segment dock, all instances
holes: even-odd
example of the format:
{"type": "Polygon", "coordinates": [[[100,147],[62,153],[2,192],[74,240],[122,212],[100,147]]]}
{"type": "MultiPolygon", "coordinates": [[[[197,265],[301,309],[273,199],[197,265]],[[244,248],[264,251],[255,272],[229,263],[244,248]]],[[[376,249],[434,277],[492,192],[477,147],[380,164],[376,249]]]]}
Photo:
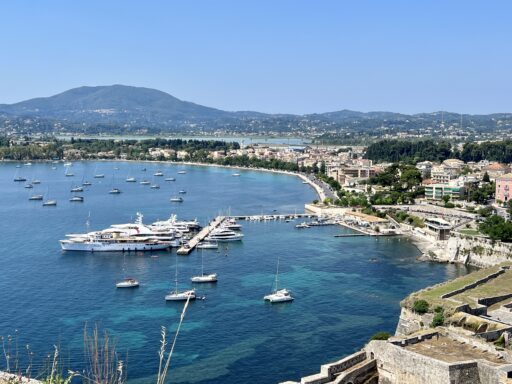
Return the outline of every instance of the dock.
{"type": "Polygon", "coordinates": [[[217,216],[216,218],[194,236],[188,243],[188,244],[181,247],[177,250],[177,255],[188,255],[197,245],[199,243],[207,237],[211,232],[222,224],[226,218],[225,216],[217,216]]]}
{"type": "Polygon", "coordinates": [[[347,234],[338,234],[333,236],[337,238],[346,237],[350,237],[365,236],[369,236],[369,235],[361,233],[351,233],[347,234]]]}

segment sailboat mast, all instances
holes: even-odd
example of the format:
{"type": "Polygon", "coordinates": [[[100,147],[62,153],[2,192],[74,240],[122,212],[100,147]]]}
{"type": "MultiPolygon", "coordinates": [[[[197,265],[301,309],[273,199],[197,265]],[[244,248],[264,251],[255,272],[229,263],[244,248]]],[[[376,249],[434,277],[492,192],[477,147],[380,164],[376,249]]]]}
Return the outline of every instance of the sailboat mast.
{"type": "Polygon", "coordinates": [[[277,292],[278,288],[278,281],[279,265],[279,257],[278,255],[277,264],[276,274],[275,283],[275,289],[277,292]]]}
{"type": "Polygon", "coordinates": [[[175,292],[178,293],[178,259],[176,254],[175,274],[175,292]]]}

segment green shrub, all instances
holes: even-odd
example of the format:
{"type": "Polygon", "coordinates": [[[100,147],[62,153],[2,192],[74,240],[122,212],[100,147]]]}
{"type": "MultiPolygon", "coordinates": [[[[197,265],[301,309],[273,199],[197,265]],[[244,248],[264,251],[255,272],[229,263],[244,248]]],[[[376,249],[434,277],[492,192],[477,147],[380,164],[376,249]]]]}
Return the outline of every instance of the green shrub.
{"type": "Polygon", "coordinates": [[[413,307],[413,311],[419,314],[423,314],[429,311],[429,305],[427,301],[423,300],[418,300],[414,302],[413,307]]]}
{"type": "Polygon", "coordinates": [[[503,348],[505,347],[505,339],[503,334],[493,343],[497,346],[503,348]]]}
{"type": "Polygon", "coordinates": [[[440,326],[444,325],[445,319],[443,313],[436,313],[432,321],[431,326],[434,327],[440,326]]]}
{"type": "Polygon", "coordinates": [[[440,306],[436,306],[434,309],[434,312],[437,313],[444,313],[444,308],[440,306]]]}
{"type": "Polygon", "coordinates": [[[382,332],[378,332],[371,337],[370,340],[387,340],[392,336],[387,332],[386,332],[380,331],[382,332]]]}

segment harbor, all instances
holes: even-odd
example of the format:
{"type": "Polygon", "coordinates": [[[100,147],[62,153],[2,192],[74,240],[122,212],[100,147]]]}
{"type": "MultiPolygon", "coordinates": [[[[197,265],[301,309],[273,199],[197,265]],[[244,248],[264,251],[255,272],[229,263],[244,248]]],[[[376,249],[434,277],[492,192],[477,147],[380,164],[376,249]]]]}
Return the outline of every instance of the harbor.
{"type": "Polygon", "coordinates": [[[211,232],[218,228],[224,221],[227,218],[223,216],[217,216],[215,219],[202,229],[191,239],[177,250],[177,255],[187,255],[194,250],[197,245],[207,237],[209,236],[211,232]]]}

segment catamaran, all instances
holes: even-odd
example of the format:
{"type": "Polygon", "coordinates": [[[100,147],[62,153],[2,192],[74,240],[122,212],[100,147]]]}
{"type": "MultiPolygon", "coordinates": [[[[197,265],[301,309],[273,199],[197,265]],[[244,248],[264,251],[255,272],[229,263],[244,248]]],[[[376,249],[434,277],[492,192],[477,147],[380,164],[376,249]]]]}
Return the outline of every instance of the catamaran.
{"type": "Polygon", "coordinates": [[[294,300],[294,299],[290,294],[290,292],[286,289],[278,289],[278,285],[279,263],[279,257],[278,255],[276,273],[274,285],[274,290],[269,294],[265,296],[264,295],[264,300],[271,302],[269,303],[289,302],[294,300]]]}

